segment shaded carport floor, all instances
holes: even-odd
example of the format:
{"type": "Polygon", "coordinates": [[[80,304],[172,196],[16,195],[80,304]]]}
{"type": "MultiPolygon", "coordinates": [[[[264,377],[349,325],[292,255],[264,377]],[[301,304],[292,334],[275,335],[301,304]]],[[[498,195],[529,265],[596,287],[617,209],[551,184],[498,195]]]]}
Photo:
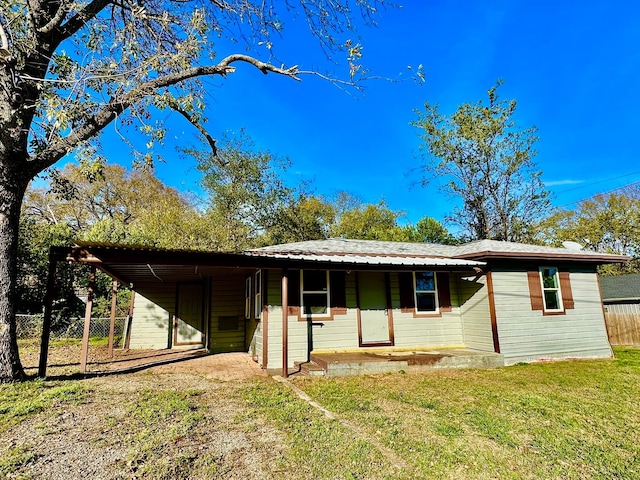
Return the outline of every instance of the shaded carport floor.
{"type": "MultiPolygon", "coordinates": [[[[209,354],[204,349],[192,350],[162,349],[158,350],[144,349],[115,349],[113,358],[109,357],[107,346],[90,346],[86,376],[97,376],[132,373],[146,371],[157,373],[186,373],[203,375],[208,378],[226,381],[241,380],[259,376],[267,376],[266,372],[245,352],[209,354]]],[[[76,376],[83,376],[79,373],[80,345],[51,346],[47,374],[48,378],[61,378],[76,376]]],[[[27,374],[36,374],[38,362],[37,350],[29,348],[21,351],[22,360],[27,374]]]]}

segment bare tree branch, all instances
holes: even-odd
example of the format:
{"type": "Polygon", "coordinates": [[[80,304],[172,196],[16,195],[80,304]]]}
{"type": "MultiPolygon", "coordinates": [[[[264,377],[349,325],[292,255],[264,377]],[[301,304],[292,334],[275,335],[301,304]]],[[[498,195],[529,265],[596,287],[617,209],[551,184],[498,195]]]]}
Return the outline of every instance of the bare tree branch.
{"type": "Polygon", "coordinates": [[[58,6],[58,8],[55,14],[49,21],[46,25],[37,29],[38,33],[45,34],[51,33],[56,27],[60,25],[64,18],[67,12],[67,6],[66,1],[62,0],[58,6]]]}
{"type": "Polygon", "coordinates": [[[129,92],[120,97],[112,98],[109,103],[94,115],[87,119],[84,125],[72,132],[66,137],[57,141],[41,152],[31,158],[30,167],[34,175],[59,160],[81,143],[95,135],[127,109],[144,98],[163,88],[178,84],[184,81],[198,77],[219,75],[224,76],[235,71],[232,64],[238,62],[249,63],[264,73],[272,72],[292,78],[300,82],[297,65],[289,68],[277,67],[244,54],[233,54],[228,56],[215,66],[194,67],[145,82],[129,92]]]}
{"type": "Polygon", "coordinates": [[[53,43],[56,45],[75,34],[79,30],[89,21],[93,18],[108,5],[112,3],[112,0],[94,0],[67,21],[64,25],[60,26],[56,25],[50,31],[57,27],[56,41],[53,43]]]}
{"type": "Polygon", "coordinates": [[[176,101],[173,100],[169,102],[169,107],[175,111],[179,113],[191,123],[203,136],[211,147],[213,155],[217,157],[217,145],[216,147],[217,140],[213,138],[203,126],[200,122],[199,122],[176,101]]]}

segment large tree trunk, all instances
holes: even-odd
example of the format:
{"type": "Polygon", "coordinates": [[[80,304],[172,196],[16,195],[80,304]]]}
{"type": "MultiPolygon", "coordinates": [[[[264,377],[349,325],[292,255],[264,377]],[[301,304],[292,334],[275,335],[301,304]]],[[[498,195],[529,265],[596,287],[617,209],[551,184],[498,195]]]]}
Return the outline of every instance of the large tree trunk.
{"type": "Polygon", "coordinates": [[[15,310],[15,301],[17,266],[17,251],[20,211],[23,198],[29,179],[25,177],[25,172],[17,172],[0,159],[0,384],[24,379],[24,373],[19,356],[16,333],[15,310]]]}

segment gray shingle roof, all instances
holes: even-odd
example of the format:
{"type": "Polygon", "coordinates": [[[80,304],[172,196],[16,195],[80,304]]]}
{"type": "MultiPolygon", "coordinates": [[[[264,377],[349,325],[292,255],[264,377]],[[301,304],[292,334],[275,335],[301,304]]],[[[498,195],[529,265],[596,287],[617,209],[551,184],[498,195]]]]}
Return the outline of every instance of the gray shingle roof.
{"type": "Polygon", "coordinates": [[[608,302],[627,300],[640,300],[640,274],[631,274],[627,275],[601,277],[600,281],[601,283],[603,301],[610,301],[608,302]]]}
{"type": "Polygon", "coordinates": [[[561,247],[554,247],[520,243],[503,241],[489,240],[480,240],[464,244],[456,247],[456,252],[454,256],[463,257],[473,257],[485,254],[492,256],[497,256],[497,254],[505,254],[505,256],[519,256],[523,255],[556,257],[561,256],[568,258],[582,258],[586,261],[593,259],[601,259],[605,264],[608,259],[614,262],[623,262],[629,259],[627,257],[611,254],[605,254],[588,250],[578,250],[561,247]]]}
{"type": "Polygon", "coordinates": [[[362,240],[332,238],[325,240],[317,240],[275,245],[251,250],[251,252],[280,253],[336,254],[377,255],[432,256],[437,257],[454,257],[456,247],[436,244],[362,240]]]}
{"type": "Polygon", "coordinates": [[[453,259],[454,247],[435,244],[344,239],[334,238],[335,239],[307,241],[270,246],[257,249],[245,253],[256,255],[265,255],[276,258],[300,260],[310,262],[328,262],[338,264],[371,265],[385,266],[389,267],[398,266],[433,267],[467,267],[484,266],[485,262],[469,259],[453,259]]]}

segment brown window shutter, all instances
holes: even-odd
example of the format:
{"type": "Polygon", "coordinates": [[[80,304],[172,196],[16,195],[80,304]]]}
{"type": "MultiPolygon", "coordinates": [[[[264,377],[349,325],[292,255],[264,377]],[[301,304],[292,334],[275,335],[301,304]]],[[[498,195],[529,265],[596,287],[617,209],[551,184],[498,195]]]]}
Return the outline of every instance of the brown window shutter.
{"type": "Polygon", "coordinates": [[[529,288],[531,305],[532,310],[543,310],[544,306],[542,294],[542,290],[539,271],[535,270],[536,271],[529,271],[527,272],[529,288]]]}
{"type": "Polygon", "coordinates": [[[330,271],[330,299],[331,307],[334,308],[346,309],[346,299],[345,276],[345,271],[330,271]]]}
{"type": "Polygon", "coordinates": [[[439,272],[435,274],[437,279],[438,296],[439,308],[441,312],[452,312],[450,293],[449,274],[445,272],[439,272]]]}
{"type": "Polygon", "coordinates": [[[288,315],[299,315],[300,295],[300,270],[289,270],[288,273],[288,315]]]}
{"type": "Polygon", "coordinates": [[[414,293],[413,274],[410,272],[400,272],[398,275],[399,282],[400,296],[400,305],[401,309],[408,310],[412,310],[415,308],[414,293]]]}
{"type": "Polygon", "coordinates": [[[571,286],[570,279],[570,273],[567,271],[559,271],[560,286],[561,292],[564,309],[574,309],[574,303],[571,286]]]}

